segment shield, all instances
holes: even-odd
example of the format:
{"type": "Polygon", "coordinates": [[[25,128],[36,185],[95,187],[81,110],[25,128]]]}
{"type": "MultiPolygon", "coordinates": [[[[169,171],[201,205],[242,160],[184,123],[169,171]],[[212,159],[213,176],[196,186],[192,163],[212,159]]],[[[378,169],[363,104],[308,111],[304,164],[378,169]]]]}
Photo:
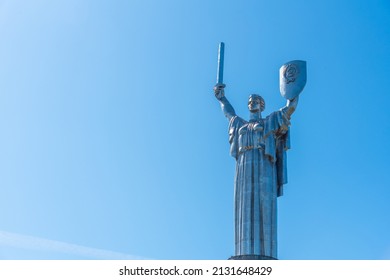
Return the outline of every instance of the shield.
{"type": "Polygon", "coordinates": [[[302,91],[305,86],[307,77],[306,70],[306,61],[299,60],[295,60],[287,63],[283,65],[280,69],[280,89],[281,95],[285,98],[290,100],[298,96],[302,91]]]}

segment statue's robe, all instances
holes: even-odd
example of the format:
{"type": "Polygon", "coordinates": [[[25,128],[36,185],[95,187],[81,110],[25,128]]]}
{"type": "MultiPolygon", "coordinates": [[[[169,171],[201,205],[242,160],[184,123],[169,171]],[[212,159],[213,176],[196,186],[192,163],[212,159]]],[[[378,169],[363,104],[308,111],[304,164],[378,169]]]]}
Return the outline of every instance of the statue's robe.
{"type": "Polygon", "coordinates": [[[235,255],[259,255],[273,258],[277,258],[277,197],[283,195],[283,184],[287,183],[286,152],[289,147],[289,136],[288,127],[290,123],[284,108],[274,112],[264,119],[246,121],[237,116],[232,117],[229,124],[229,131],[230,153],[236,160],[235,191],[235,255]]]}

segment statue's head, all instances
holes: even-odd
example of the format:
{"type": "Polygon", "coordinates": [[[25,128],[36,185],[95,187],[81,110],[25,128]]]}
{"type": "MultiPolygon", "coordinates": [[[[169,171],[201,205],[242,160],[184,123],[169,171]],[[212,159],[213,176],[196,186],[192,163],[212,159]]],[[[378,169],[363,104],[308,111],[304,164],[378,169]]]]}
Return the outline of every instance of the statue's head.
{"type": "Polygon", "coordinates": [[[263,98],[259,95],[255,94],[251,94],[249,97],[248,104],[248,108],[251,113],[254,113],[260,111],[260,112],[264,111],[265,107],[265,102],[263,98]]]}

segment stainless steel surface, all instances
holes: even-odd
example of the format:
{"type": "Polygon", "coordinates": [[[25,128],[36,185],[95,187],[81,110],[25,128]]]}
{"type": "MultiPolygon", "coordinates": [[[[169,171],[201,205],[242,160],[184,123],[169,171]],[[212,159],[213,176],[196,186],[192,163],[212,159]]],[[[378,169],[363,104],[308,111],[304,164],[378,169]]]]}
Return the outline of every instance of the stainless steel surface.
{"type": "Polygon", "coordinates": [[[218,58],[217,79],[217,84],[222,84],[223,82],[223,76],[224,58],[224,44],[222,41],[219,45],[218,58]]]}
{"type": "Polygon", "coordinates": [[[282,65],[279,72],[280,80],[280,89],[281,95],[287,99],[293,99],[297,97],[302,91],[306,83],[307,77],[306,62],[301,60],[296,60],[288,62],[282,65]]]}
{"type": "Polygon", "coordinates": [[[264,118],[260,115],[265,106],[264,99],[258,95],[249,95],[248,108],[250,112],[250,119],[247,121],[237,116],[233,107],[224,94],[225,85],[218,83],[214,88],[215,95],[221,106],[223,112],[229,123],[229,133],[230,153],[236,160],[236,172],[234,182],[235,241],[235,255],[230,259],[277,259],[277,197],[283,195],[283,184],[287,183],[286,151],[290,148],[289,133],[290,119],[298,104],[298,95],[287,102],[286,106],[264,118]]]}

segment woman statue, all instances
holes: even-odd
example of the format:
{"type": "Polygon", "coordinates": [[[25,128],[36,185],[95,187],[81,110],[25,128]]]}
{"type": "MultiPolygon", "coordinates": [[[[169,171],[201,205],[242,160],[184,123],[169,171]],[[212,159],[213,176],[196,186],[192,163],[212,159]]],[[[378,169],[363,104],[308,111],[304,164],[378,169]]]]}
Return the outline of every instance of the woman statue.
{"type": "Polygon", "coordinates": [[[230,259],[277,259],[277,215],[277,197],[283,195],[283,184],[287,183],[286,152],[289,147],[289,128],[291,116],[295,110],[298,102],[298,97],[288,100],[286,106],[262,119],[261,113],[265,108],[265,100],[260,96],[255,94],[249,95],[248,106],[250,113],[250,120],[246,121],[238,116],[224,94],[225,85],[217,83],[214,89],[215,95],[221,105],[222,110],[229,122],[229,131],[230,154],[236,159],[235,190],[235,256],[230,259]]]}

